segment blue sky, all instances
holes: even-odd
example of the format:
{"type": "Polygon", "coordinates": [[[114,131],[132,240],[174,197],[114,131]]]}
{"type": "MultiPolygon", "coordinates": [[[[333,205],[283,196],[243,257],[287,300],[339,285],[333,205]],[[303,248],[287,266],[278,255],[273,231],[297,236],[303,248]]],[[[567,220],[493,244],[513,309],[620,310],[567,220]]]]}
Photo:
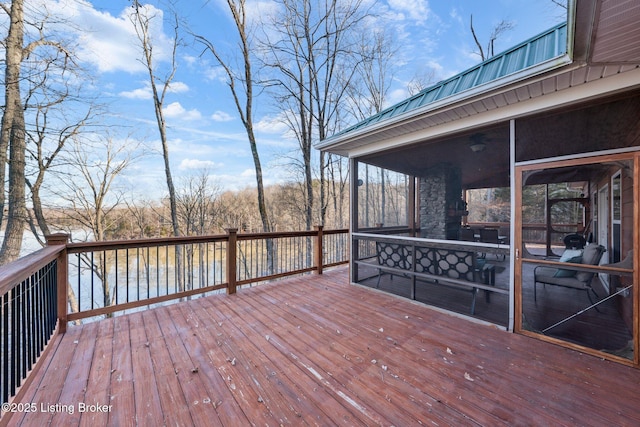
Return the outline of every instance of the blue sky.
{"type": "MultiPolygon", "coordinates": [[[[469,28],[469,17],[473,13],[476,32],[485,43],[491,28],[502,19],[512,20],[515,27],[496,42],[496,53],[538,34],[563,19],[562,11],[549,0],[390,0],[380,1],[369,0],[374,9],[385,16],[401,47],[394,83],[388,101],[389,106],[407,97],[406,84],[420,70],[432,70],[436,82],[471,67],[479,61],[469,28]]],[[[210,55],[199,56],[203,47],[194,43],[185,35],[186,46],[178,52],[178,68],[173,87],[165,102],[165,114],[169,131],[171,166],[176,180],[207,168],[215,182],[225,189],[239,189],[255,185],[252,159],[246,137],[220,69],[215,66],[210,55]]],[[[80,56],[83,64],[96,75],[91,89],[109,106],[110,119],[120,127],[120,134],[144,141],[145,145],[158,150],[159,140],[146,71],[140,62],[132,27],[127,15],[131,8],[129,0],[78,1],[61,0],[47,3],[52,7],[63,7],[63,13],[77,24],[80,56]]],[[[282,159],[293,151],[297,143],[287,138],[285,126],[277,120],[277,113],[265,98],[258,106],[255,119],[266,184],[281,182],[289,178],[282,159]]],[[[224,0],[178,0],[176,4],[184,29],[205,36],[221,50],[232,50],[234,30],[224,0]]],[[[141,196],[148,197],[163,194],[165,188],[161,156],[157,151],[139,160],[128,174],[129,181],[141,196]]],[[[167,23],[154,29],[158,64],[165,66],[169,56],[166,48],[172,29],[167,23]]],[[[249,1],[251,11],[259,15],[274,8],[270,0],[249,1]]],[[[157,13],[163,13],[161,2],[150,1],[157,13]]]]}

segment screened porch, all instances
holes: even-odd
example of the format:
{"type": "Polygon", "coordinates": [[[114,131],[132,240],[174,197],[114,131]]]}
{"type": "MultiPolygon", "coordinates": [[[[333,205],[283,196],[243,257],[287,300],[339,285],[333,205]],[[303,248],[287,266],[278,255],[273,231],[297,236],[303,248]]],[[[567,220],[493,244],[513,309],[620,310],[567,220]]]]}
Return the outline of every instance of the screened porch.
{"type": "Polygon", "coordinates": [[[634,116],[640,113],[638,95],[608,100],[576,110],[559,110],[410,145],[365,154],[351,159],[352,187],[352,282],[384,290],[468,317],[629,363],[634,361],[634,327],[633,250],[637,232],[634,221],[637,183],[634,116]]]}

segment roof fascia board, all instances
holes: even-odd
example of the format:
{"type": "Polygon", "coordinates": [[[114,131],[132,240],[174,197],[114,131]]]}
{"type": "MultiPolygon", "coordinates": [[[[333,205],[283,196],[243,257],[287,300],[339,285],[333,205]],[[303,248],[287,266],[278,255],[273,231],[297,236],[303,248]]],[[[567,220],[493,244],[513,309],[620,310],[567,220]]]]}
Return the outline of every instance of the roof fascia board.
{"type": "Polygon", "coordinates": [[[472,131],[480,127],[490,126],[497,123],[502,123],[511,119],[516,119],[550,110],[581,103],[608,95],[612,95],[629,89],[640,88],[640,67],[631,71],[596,80],[586,84],[570,87],[563,90],[496,109],[411,133],[365,145],[348,150],[349,157],[356,157],[400,147],[410,144],[431,139],[444,137],[466,131],[472,131]]]}

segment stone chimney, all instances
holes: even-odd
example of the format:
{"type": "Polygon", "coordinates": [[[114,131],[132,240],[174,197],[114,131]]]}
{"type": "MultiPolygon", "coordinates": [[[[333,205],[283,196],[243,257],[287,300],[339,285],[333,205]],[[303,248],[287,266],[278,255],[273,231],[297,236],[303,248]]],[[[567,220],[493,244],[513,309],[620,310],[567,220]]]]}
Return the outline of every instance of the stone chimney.
{"type": "Polygon", "coordinates": [[[460,213],[463,209],[461,205],[462,186],[460,170],[447,164],[442,164],[429,168],[420,179],[420,218],[421,236],[425,238],[440,239],[458,239],[461,225],[461,217],[460,213]]]}

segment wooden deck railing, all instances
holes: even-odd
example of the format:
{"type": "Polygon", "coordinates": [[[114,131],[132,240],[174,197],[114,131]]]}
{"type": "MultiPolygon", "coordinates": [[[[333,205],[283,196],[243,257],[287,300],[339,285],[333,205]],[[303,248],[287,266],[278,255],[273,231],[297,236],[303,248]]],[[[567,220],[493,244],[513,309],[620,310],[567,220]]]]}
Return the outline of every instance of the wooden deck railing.
{"type": "Polygon", "coordinates": [[[64,246],[49,246],[0,268],[0,403],[5,404],[18,394],[21,386],[25,386],[29,373],[35,370],[39,361],[60,324],[58,321],[60,310],[67,302],[58,300],[59,290],[58,285],[60,272],[65,270],[60,265],[61,255],[64,251],[64,246]]]}
{"type": "Polygon", "coordinates": [[[68,322],[99,316],[111,316],[117,312],[140,309],[171,300],[193,297],[213,292],[235,293],[238,287],[308,272],[322,273],[324,268],[349,262],[348,229],[326,230],[317,226],[314,231],[238,234],[236,229],[230,229],[224,235],[147,239],[122,241],[67,243],[68,235],[60,234],[47,237],[47,247],[0,268],[0,404],[19,400],[20,388],[29,382],[29,374],[35,370],[52,337],[58,332],[65,333],[68,322]]]}

